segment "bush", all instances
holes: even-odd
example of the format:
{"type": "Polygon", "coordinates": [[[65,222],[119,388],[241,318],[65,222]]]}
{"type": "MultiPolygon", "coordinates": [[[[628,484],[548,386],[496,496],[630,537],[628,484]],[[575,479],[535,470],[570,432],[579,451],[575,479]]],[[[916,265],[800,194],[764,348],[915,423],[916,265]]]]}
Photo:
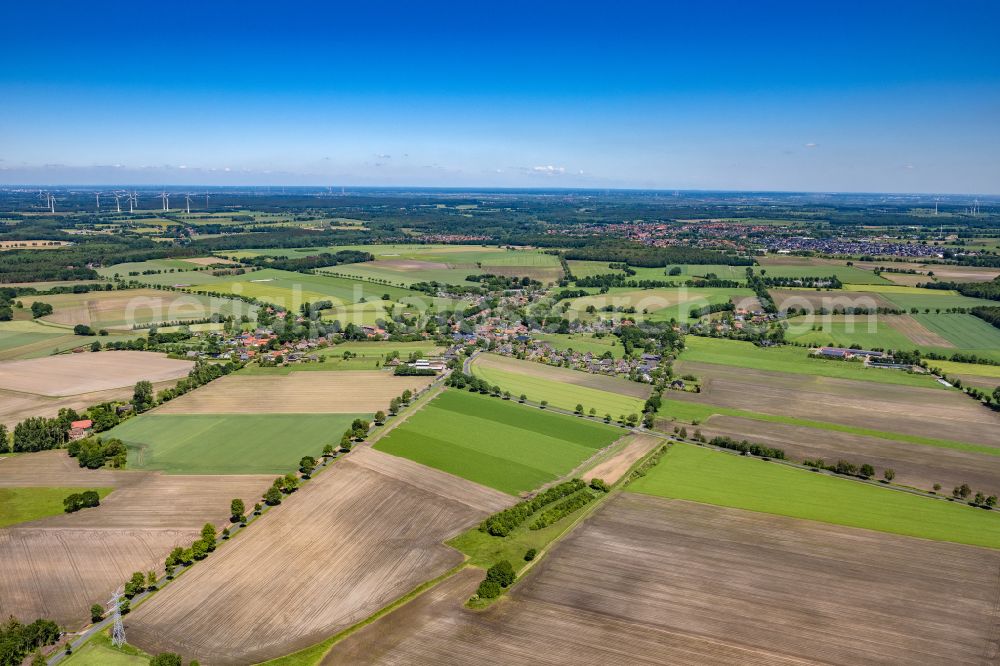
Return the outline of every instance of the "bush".
{"type": "Polygon", "coordinates": [[[534,548],[532,548],[527,550],[524,556],[524,561],[531,561],[535,558],[537,554],[537,550],[534,548]]]}
{"type": "Polygon", "coordinates": [[[610,485],[603,480],[598,478],[593,478],[590,483],[590,487],[595,490],[601,491],[606,493],[610,491],[610,485]]]}
{"type": "Polygon", "coordinates": [[[546,505],[579,491],[585,487],[585,483],[577,478],[571,481],[556,485],[530,500],[525,500],[509,508],[488,517],[480,526],[480,530],[495,536],[504,537],[509,534],[534,513],[546,505]]]}
{"type": "Polygon", "coordinates": [[[488,579],[484,579],[479,586],[476,593],[480,598],[491,599],[499,597],[502,592],[502,587],[495,581],[488,579]]]}
{"type": "Polygon", "coordinates": [[[501,560],[487,570],[486,580],[490,580],[494,581],[504,588],[509,587],[516,580],[516,574],[510,561],[506,560],[501,560]]]}
{"type": "Polygon", "coordinates": [[[171,653],[161,653],[153,657],[149,662],[149,666],[182,666],[182,660],[181,656],[175,653],[171,653]]]}
{"type": "Polygon", "coordinates": [[[89,490],[82,493],[74,493],[63,499],[64,511],[67,513],[73,513],[83,508],[87,508],[99,506],[100,502],[99,494],[95,491],[89,490]]]}

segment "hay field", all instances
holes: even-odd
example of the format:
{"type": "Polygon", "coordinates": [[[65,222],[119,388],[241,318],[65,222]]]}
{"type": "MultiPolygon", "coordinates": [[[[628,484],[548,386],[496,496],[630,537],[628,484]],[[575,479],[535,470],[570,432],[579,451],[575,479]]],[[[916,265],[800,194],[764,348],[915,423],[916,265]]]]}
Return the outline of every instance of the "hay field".
{"type": "Polygon", "coordinates": [[[446,474],[363,447],[338,462],[276,508],[253,529],[193,569],[134,612],[129,622],[130,642],[152,653],[169,650],[213,664],[248,664],[280,656],[311,645],[359,621],[417,586],[463,561],[461,555],[441,542],[508,503],[509,497],[446,474]]]}
{"type": "Polygon", "coordinates": [[[1000,556],[995,551],[913,539],[705,505],[626,494],[615,497],[565,539],[503,601],[480,613],[463,608],[482,576],[468,569],[332,647],[323,664],[441,664],[494,663],[500,654],[504,664],[670,664],[704,666],[719,664],[978,664],[995,651],[997,572],[1000,556]]]}
{"type": "Polygon", "coordinates": [[[879,479],[886,467],[895,471],[895,483],[931,491],[935,483],[941,484],[943,494],[950,494],[952,488],[967,482],[974,489],[1000,496],[1000,456],[986,455],[976,452],[921,445],[899,440],[890,440],[849,433],[818,429],[800,425],[763,422],[739,417],[715,415],[698,427],[707,438],[722,434],[740,440],[745,439],[783,449],[791,460],[798,461],[821,458],[831,465],[842,459],[858,464],[868,463],[874,465],[879,479]]]}
{"type": "Polygon", "coordinates": [[[8,362],[0,364],[0,389],[30,393],[51,397],[66,396],[130,386],[143,379],[156,383],[185,377],[193,366],[193,362],[171,359],[161,353],[130,351],[108,351],[106,352],[71,354],[8,362]]]}
{"type": "Polygon", "coordinates": [[[306,372],[292,372],[286,375],[229,375],[167,403],[155,410],[155,414],[255,414],[260,413],[279,414],[302,413],[369,413],[387,409],[389,402],[407,389],[414,391],[424,388],[434,381],[434,376],[421,376],[397,377],[386,371],[370,371],[306,372]]]}
{"type": "Polygon", "coordinates": [[[111,291],[38,296],[35,300],[51,304],[55,310],[42,320],[47,322],[72,327],[78,324],[84,324],[96,329],[132,330],[134,325],[147,325],[170,321],[202,319],[214,314],[229,315],[248,314],[250,305],[228,299],[211,298],[199,295],[148,289],[131,289],[111,291]]]}
{"type": "MultiPolygon", "coordinates": [[[[957,391],[794,374],[685,361],[676,363],[678,373],[691,373],[702,379],[702,392],[698,394],[671,391],[663,397],[676,400],[863,427],[883,431],[954,440],[1000,447],[1000,414],[983,408],[957,391]]],[[[899,371],[875,370],[886,373],[899,371]]]]}

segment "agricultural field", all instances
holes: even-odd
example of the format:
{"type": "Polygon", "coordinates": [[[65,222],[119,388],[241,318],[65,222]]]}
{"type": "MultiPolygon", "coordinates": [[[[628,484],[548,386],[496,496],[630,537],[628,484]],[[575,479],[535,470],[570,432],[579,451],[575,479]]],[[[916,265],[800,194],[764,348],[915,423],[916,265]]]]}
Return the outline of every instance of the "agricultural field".
{"type": "Polygon", "coordinates": [[[868,285],[891,284],[884,276],[877,276],[873,272],[858,265],[848,266],[846,261],[813,257],[781,256],[772,255],[757,258],[759,265],[754,271],[767,277],[797,278],[812,277],[828,277],[835,276],[843,283],[850,283],[862,285],[868,285]]]}
{"type": "Polygon", "coordinates": [[[333,645],[322,664],[492,663],[500,653],[507,664],[553,664],[598,663],[741,664],[781,664],[824,663],[850,666],[861,663],[979,663],[992,644],[991,622],[981,620],[993,613],[998,558],[995,551],[833,526],[751,512],[625,493],[606,503],[525,576],[505,601],[481,612],[462,607],[482,578],[478,570],[466,569],[389,614],[333,645]],[[956,612],[954,599],[969,605],[956,612]]]}
{"type": "Polygon", "coordinates": [[[942,346],[950,346],[964,350],[1000,351],[1000,330],[979,318],[968,314],[917,314],[912,317],[926,328],[949,343],[942,346]]]}
{"type": "Polygon", "coordinates": [[[588,482],[593,479],[600,479],[609,484],[614,484],[636,463],[643,457],[664,441],[661,437],[645,434],[632,434],[622,438],[613,452],[589,470],[583,474],[581,478],[588,482]]]}
{"type": "Polygon", "coordinates": [[[171,359],[161,353],[130,351],[108,351],[104,352],[51,356],[29,360],[11,361],[0,364],[0,389],[54,397],[64,396],[130,386],[143,379],[153,382],[160,382],[185,377],[193,366],[193,362],[171,359]]]}
{"type": "Polygon", "coordinates": [[[609,412],[614,419],[622,414],[641,413],[643,405],[651,392],[651,386],[613,377],[586,373],[579,371],[489,354],[480,354],[472,361],[471,370],[473,374],[510,392],[513,396],[526,395],[528,400],[536,403],[546,399],[552,406],[573,411],[577,404],[582,404],[587,412],[594,407],[600,417],[609,412]]]}
{"type": "Polygon", "coordinates": [[[41,492],[53,488],[70,491],[74,488],[98,489],[103,498],[100,506],[71,514],[62,514],[60,496],[58,514],[0,528],[0,555],[6,563],[4,576],[0,576],[0,612],[5,617],[12,614],[24,620],[46,616],[73,629],[86,623],[90,604],[104,600],[132,571],[158,568],[171,548],[193,542],[206,522],[221,525],[229,515],[229,500],[239,496],[251,506],[270,483],[272,476],[182,477],[163,476],[139,471],[83,470],[61,450],[11,456],[0,459],[1,493],[41,492]]]}
{"type": "MultiPolygon", "coordinates": [[[[881,348],[900,350],[911,350],[915,345],[914,339],[895,324],[908,320],[911,331],[920,326],[908,316],[874,315],[808,315],[790,319],[786,338],[791,341],[817,346],[829,346],[847,347],[855,343],[866,349],[881,348]]],[[[947,343],[947,340],[940,339],[935,342],[947,343]]]]}
{"type": "MultiPolygon", "coordinates": [[[[129,262],[100,267],[96,269],[98,274],[105,278],[114,278],[119,277],[126,280],[133,278],[141,280],[154,276],[141,275],[146,271],[154,271],[175,272],[192,271],[198,264],[180,259],[153,259],[139,262],[129,262]],[[140,273],[136,276],[129,275],[130,273],[140,273]]],[[[226,263],[225,259],[219,259],[219,263],[226,263]]]]}
{"type": "Polygon", "coordinates": [[[143,378],[154,381],[154,392],[172,386],[191,369],[193,362],[169,359],[163,354],[147,352],[116,351],[108,352],[71,354],[0,363],[0,421],[9,427],[26,418],[35,416],[54,417],[62,407],[81,410],[101,402],[131,399],[135,383],[143,378]]]}
{"type": "Polygon", "coordinates": [[[875,292],[870,290],[860,291],[824,289],[788,288],[786,289],[770,289],[769,292],[777,308],[782,311],[793,308],[817,311],[824,308],[829,311],[839,308],[892,308],[897,307],[888,298],[888,294],[875,292]]]}
{"type": "Polygon", "coordinates": [[[932,368],[938,368],[952,378],[959,378],[963,383],[987,389],[991,392],[995,387],[1000,386],[1000,366],[954,362],[950,361],[928,360],[928,365],[932,368]]]}
{"type": "MultiPolygon", "coordinates": [[[[702,391],[698,393],[671,391],[663,398],[732,410],[743,410],[785,417],[867,428],[886,432],[951,440],[992,447],[1000,445],[995,435],[1000,424],[1000,414],[984,408],[958,391],[940,386],[929,388],[787,373],[771,370],[759,370],[686,361],[680,361],[675,367],[679,373],[691,373],[702,379],[702,391]]],[[[872,370],[887,373],[900,372],[889,370],[872,370]]]]}
{"type": "MultiPolygon", "coordinates": [[[[0,322],[0,361],[36,358],[83,347],[89,347],[95,338],[75,335],[66,326],[50,325],[38,320],[16,320],[0,322]]],[[[123,341],[145,336],[145,331],[130,332],[116,331],[109,331],[109,335],[101,338],[102,342],[123,341]]],[[[31,299],[26,298],[30,306],[31,299]]]]}
{"type": "Polygon", "coordinates": [[[941,385],[928,376],[866,367],[861,364],[810,358],[808,349],[784,346],[768,348],[758,347],[749,342],[691,336],[686,336],[685,348],[680,357],[681,361],[722,365],[759,370],[768,370],[821,377],[839,378],[940,389],[941,385]]]}
{"type": "Polygon", "coordinates": [[[509,496],[400,458],[360,447],[265,515],[252,531],[233,541],[157,594],[154,600],[137,608],[129,617],[129,641],[151,654],[169,650],[211,664],[254,664],[308,647],[363,619],[419,585],[461,563],[462,556],[441,542],[510,503],[509,496]],[[295,622],[274,622],[275,612],[295,622]]]}
{"type": "Polygon", "coordinates": [[[601,338],[585,334],[540,334],[531,336],[536,340],[547,343],[557,350],[572,350],[583,353],[590,353],[600,356],[610,351],[614,358],[622,358],[624,354],[624,348],[615,336],[609,335],[601,338]]]}
{"type": "Polygon", "coordinates": [[[108,329],[131,330],[136,326],[145,327],[165,322],[203,319],[215,314],[239,316],[250,313],[250,305],[230,299],[211,298],[201,295],[146,289],[131,289],[106,292],[96,292],[39,296],[34,299],[54,306],[53,314],[42,317],[42,321],[71,328],[78,324],[86,324],[95,329],[108,329]]]}
{"type": "Polygon", "coordinates": [[[724,303],[732,301],[739,306],[740,301],[754,297],[754,293],[749,289],[697,288],[678,287],[674,288],[642,289],[613,288],[607,294],[586,296],[570,300],[566,316],[571,319],[620,318],[623,314],[601,311],[609,306],[616,308],[635,308],[636,312],[633,316],[638,320],[663,321],[674,319],[688,322],[691,309],[708,305],[724,303]],[[587,313],[587,307],[596,307],[597,313],[587,313]]]}
{"type": "Polygon", "coordinates": [[[383,367],[391,352],[398,352],[401,359],[405,360],[414,353],[423,358],[439,356],[445,350],[432,342],[403,342],[374,341],[370,342],[350,342],[311,351],[320,358],[320,362],[299,363],[286,366],[272,367],[263,367],[252,365],[245,367],[239,374],[272,375],[285,375],[300,372],[349,371],[372,371],[383,367]],[[344,353],[349,353],[351,357],[344,359],[344,353]]]}
{"type": "Polygon", "coordinates": [[[303,455],[319,456],[324,445],[338,443],[341,435],[355,418],[370,418],[370,414],[319,414],[265,413],[195,414],[161,413],[157,411],[129,419],[105,433],[105,437],[118,437],[129,447],[128,466],[133,469],[158,470],[170,474],[283,474],[295,468],[303,455]]]}
{"type": "Polygon", "coordinates": [[[506,493],[515,494],[531,490],[565,475],[621,435],[621,429],[570,416],[548,412],[491,397],[450,388],[378,441],[375,448],[386,453],[407,458],[506,493]]]}
{"type": "Polygon", "coordinates": [[[942,495],[950,495],[951,489],[964,483],[987,494],[1000,495],[1000,449],[975,451],[919,444],[902,438],[889,439],[781,422],[764,422],[736,416],[714,415],[698,427],[706,437],[727,436],[737,440],[747,440],[784,450],[789,459],[796,461],[823,459],[829,465],[842,459],[857,465],[866,463],[874,466],[879,479],[887,467],[895,472],[894,483],[931,492],[935,484],[940,484],[942,495]]]}
{"type": "Polygon", "coordinates": [[[390,401],[408,389],[415,392],[429,386],[436,378],[432,376],[394,376],[390,371],[365,371],[319,372],[294,372],[278,376],[262,376],[239,373],[220,378],[196,390],[179,397],[156,409],[154,414],[293,414],[370,413],[387,409],[390,401]]]}
{"type": "Polygon", "coordinates": [[[649,473],[629,486],[630,491],[661,497],[686,500],[915,537],[1000,549],[1000,516],[959,503],[925,497],[833,476],[687,444],[675,444],[649,473]]]}

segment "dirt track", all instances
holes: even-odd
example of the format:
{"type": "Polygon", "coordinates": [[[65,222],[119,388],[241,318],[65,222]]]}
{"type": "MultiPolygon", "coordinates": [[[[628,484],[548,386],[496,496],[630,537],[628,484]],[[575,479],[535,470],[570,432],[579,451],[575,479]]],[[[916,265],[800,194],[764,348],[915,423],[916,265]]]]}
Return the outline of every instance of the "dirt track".
{"type": "Polygon", "coordinates": [[[400,395],[407,389],[415,392],[429,385],[436,378],[431,376],[394,376],[388,371],[305,371],[276,376],[229,375],[167,403],[155,411],[160,414],[243,413],[370,413],[380,410],[387,410],[391,399],[400,395]]]}
{"type": "Polygon", "coordinates": [[[510,503],[512,498],[446,474],[362,447],[334,465],[268,515],[258,525],[179,579],[134,613],[129,623],[130,641],[150,652],[174,651],[209,664],[243,664],[261,661],[302,649],[357,622],[419,585],[461,562],[462,556],[441,542],[473,524],[490,512],[510,503]]]}
{"type": "Polygon", "coordinates": [[[552,551],[507,598],[483,613],[461,607],[481,578],[474,570],[460,574],[334,646],[323,664],[434,664],[457,666],[471,663],[536,664],[847,664],[982,664],[998,659],[998,552],[672,500],[625,494],[611,501],[552,551]]]}

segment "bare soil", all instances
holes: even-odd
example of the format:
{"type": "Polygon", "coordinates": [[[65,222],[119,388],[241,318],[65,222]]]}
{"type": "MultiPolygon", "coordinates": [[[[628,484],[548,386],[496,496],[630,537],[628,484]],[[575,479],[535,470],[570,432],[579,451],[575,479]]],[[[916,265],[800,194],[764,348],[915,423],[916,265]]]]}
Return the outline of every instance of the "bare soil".
{"type": "Polygon", "coordinates": [[[158,382],[178,379],[185,376],[193,366],[192,362],[167,358],[166,354],[134,351],[107,351],[94,353],[65,354],[26,360],[11,361],[0,364],[0,389],[53,397],[68,396],[129,386],[133,386],[139,380],[158,382]]]}
{"type": "Polygon", "coordinates": [[[558,545],[507,597],[482,613],[462,607],[482,576],[479,570],[466,570],[333,646],[323,664],[439,664],[447,666],[474,663],[535,664],[845,664],[982,664],[998,659],[998,576],[1000,553],[992,550],[928,541],[732,509],[628,494],[615,498],[558,545]]]}
{"type": "Polygon", "coordinates": [[[263,661],[307,647],[361,620],[419,585],[463,561],[462,555],[441,543],[495,510],[510,503],[512,498],[446,474],[363,447],[336,463],[266,516],[259,524],[191,570],[130,616],[129,641],[152,653],[172,651],[213,664],[243,664],[263,661]]]}
{"type": "Polygon", "coordinates": [[[389,371],[305,371],[273,376],[251,375],[229,375],[167,403],[157,409],[155,413],[170,414],[232,413],[368,413],[387,409],[391,399],[400,395],[407,389],[414,391],[422,389],[435,380],[434,376],[393,376],[389,371]]]}
{"type": "MultiPolygon", "coordinates": [[[[60,409],[69,408],[80,411],[102,402],[111,401],[130,401],[134,391],[134,384],[118,388],[84,393],[70,396],[52,397],[0,389],[0,422],[11,428],[17,423],[25,418],[39,416],[50,418],[55,417],[60,409]]],[[[154,394],[165,388],[174,386],[177,380],[153,383],[154,394]]]]}
{"type": "Polygon", "coordinates": [[[626,436],[625,445],[611,457],[597,465],[583,475],[584,480],[589,481],[595,478],[599,478],[610,484],[616,483],[628,470],[633,465],[656,446],[663,442],[662,438],[649,435],[637,434],[626,436]]]}

